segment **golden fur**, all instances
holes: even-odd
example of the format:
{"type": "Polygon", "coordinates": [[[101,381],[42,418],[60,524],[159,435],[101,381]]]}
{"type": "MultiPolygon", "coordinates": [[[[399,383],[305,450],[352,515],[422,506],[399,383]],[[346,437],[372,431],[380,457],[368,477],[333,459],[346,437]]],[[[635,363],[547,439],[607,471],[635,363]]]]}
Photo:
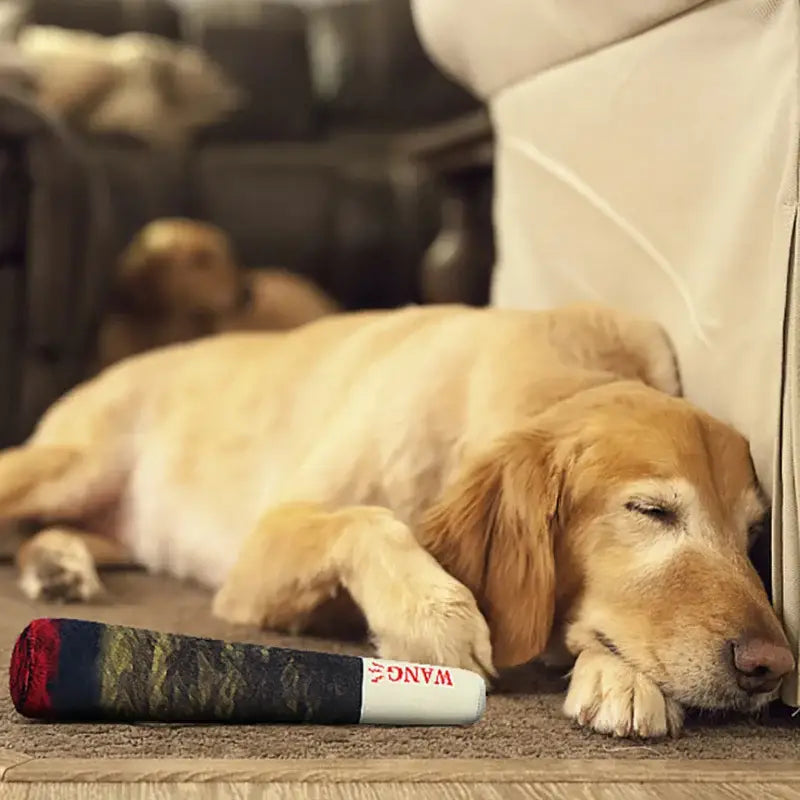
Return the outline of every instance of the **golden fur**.
{"type": "Polygon", "coordinates": [[[310,322],[337,310],[336,304],[310,280],[284,270],[274,269],[241,269],[237,263],[229,238],[216,226],[188,219],[166,218],[154,221],[144,227],[122,254],[112,288],[112,304],[101,325],[98,343],[98,364],[104,367],[130,356],[166,345],[200,338],[217,332],[240,330],[285,330],[310,322]]]}
{"type": "Polygon", "coordinates": [[[100,589],[94,566],[111,558],[86,531],[113,541],[146,567],[201,581],[216,592],[213,613],[238,623],[312,631],[323,610],[349,623],[362,616],[384,657],[468,667],[490,677],[496,669],[566,652],[575,662],[564,710],[579,723],[615,735],[659,736],[680,729],[684,707],[755,709],[768,700],[794,663],[781,628],[747,555],[748,539],[766,512],[743,436],[681,399],[671,346],[657,325],[607,310],[580,306],[542,313],[446,307],[332,316],[288,333],[223,335],[130,359],[70,393],[52,407],[26,445],[0,454],[0,519],[36,518],[47,528],[20,553],[21,584],[27,595],[87,598],[100,589]]]}

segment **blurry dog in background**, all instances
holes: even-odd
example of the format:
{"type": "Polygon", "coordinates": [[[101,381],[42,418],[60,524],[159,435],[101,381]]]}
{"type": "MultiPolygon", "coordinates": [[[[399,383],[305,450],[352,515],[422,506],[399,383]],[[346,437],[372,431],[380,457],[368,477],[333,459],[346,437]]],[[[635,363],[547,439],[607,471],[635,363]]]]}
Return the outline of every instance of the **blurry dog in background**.
{"type": "Polygon", "coordinates": [[[221,229],[210,224],[183,218],[163,218],[150,223],[139,232],[121,256],[112,287],[110,304],[99,331],[96,367],[100,369],[129,356],[169,344],[196,339],[223,331],[242,330],[285,330],[302,325],[338,310],[334,301],[312,282],[298,275],[280,269],[243,269],[238,264],[229,238],[221,229]]]}

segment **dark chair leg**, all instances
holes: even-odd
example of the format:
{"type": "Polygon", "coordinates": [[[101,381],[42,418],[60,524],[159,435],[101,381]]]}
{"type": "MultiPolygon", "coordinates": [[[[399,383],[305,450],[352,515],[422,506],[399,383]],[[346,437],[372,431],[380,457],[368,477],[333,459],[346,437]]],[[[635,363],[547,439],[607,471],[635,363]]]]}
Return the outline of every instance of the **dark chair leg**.
{"type": "Polygon", "coordinates": [[[480,169],[442,176],[442,186],[444,197],[442,207],[442,223],[439,233],[426,252],[422,264],[422,298],[424,303],[461,303],[480,306],[488,303],[492,269],[495,255],[491,208],[493,191],[490,170],[480,169]]]}

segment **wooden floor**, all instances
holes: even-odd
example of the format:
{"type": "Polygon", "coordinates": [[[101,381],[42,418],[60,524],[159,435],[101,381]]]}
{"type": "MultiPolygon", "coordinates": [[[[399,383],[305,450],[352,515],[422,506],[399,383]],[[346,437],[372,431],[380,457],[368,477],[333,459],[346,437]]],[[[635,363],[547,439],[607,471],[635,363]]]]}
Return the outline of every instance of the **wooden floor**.
{"type": "Polygon", "coordinates": [[[0,749],[0,799],[5,800],[91,800],[98,798],[190,798],[197,800],[224,798],[279,800],[458,800],[462,798],[538,800],[570,800],[574,798],[696,800],[722,798],[748,800],[781,800],[800,797],[800,761],[737,762],[642,759],[584,761],[552,760],[311,760],[73,759],[36,759],[0,749]]]}
{"type": "Polygon", "coordinates": [[[488,800],[585,800],[592,797],[601,800],[714,800],[786,800],[800,796],[794,787],[772,784],[754,784],[743,789],[735,784],[718,784],[699,795],[691,784],[643,786],[639,784],[611,784],[600,786],[589,784],[468,784],[452,783],[444,785],[384,784],[272,784],[268,786],[251,784],[132,784],[112,787],[101,784],[76,784],[9,785],[3,788],[3,800],[99,800],[110,797],[131,800],[213,800],[219,798],[235,798],[239,800],[394,800],[462,800],[467,797],[488,800]]]}

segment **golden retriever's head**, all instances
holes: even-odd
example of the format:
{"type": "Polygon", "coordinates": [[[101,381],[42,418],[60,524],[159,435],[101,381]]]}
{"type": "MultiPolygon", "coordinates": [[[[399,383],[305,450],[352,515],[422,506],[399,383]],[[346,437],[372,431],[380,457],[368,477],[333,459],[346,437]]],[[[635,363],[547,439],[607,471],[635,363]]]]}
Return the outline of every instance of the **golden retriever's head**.
{"type": "Polygon", "coordinates": [[[475,593],[491,627],[497,666],[521,664],[541,654],[553,634],[564,639],[573,655],[589,647],[605,647],[656,682],[666,694],[686,705],[705,708],[754,709],[774,695],[781,678],[795,666],[782,629],[747,554],[751,538],[764,523],[766,508],[757,485],[746,440],[734,430],[682,401],[639,384],[623,382],[583,391],[532,420],[528,428],[511,433],[465,470],[427,520],[424,533],[435,555],[475,593]]]}
{"type": "Polygon", "coordinates": [[[231,312],[241,301],[244,283],[242,273],[236,263],[228,237],[215,226],[191,220],[166,218],[154,221],[143,228],[126,250],[121,258],[116,287],[121,303],[143,313],[219,316],[231,312]]]}

